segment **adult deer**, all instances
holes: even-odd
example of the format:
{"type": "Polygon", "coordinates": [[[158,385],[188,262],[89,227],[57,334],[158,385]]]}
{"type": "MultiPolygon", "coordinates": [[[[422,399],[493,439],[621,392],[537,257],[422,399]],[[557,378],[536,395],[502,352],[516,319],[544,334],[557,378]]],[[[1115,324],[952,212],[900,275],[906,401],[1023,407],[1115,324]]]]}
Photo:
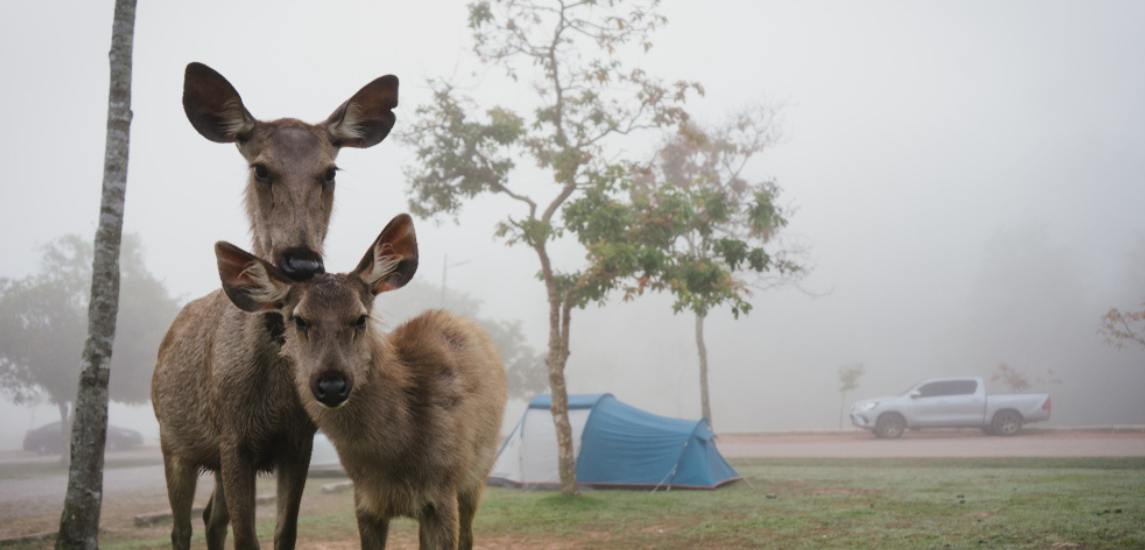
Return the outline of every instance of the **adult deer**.
{"type": "MultiPolygon", "coordinates": [[[[169,499],[173,514],[172,543],[176,550],[190,547],[192,502],[199,471],[215,471],[215,488],[204,514],[208,549],[223,550],[228,522],[232,524],[236,550],[258,549],[254,521],[256,473],[274,471],[277,477],[277,520],[274,538],[275,550],[289,550],[295,546],[298,509],[310,459],[312,440],[316,429],[295,393],[288,363],[280,354],[283,326],[281,316],[252,317],[233,306],[220,290],[185,305],[162,342],[152,383],[152,401],[159,425],[169,499]]],[[[245,194],[255,254],[268,261],[290,280],[304,280],[323,272],[322,247],[332,210],[336,170],[335,159],[341,147],[371,147],[386,138],[394,123],[399,80],[390,74],[368,83],[323,122],[311,125],[291,118],[265,122],[252,117],[232,84],[208,66],[193,62],[186,67],[183,100],[185,113],[197,131],[212,142],[234,142],[251,167],[245,194]]]]}
{"type": "Polygon", "coordinates": [[[495,453],[506,397],[505,374],[496,348],[486,333],[470,320],[440,310],[423,313],[383,336],[370,320],[375,295],[404,286],[417,269],[417,248],[412,223],[408,215],[400,215],[387,226],[351,274],[325,274],[297,283],[270,264],[223,241],[215,246],[223,289],[234,304],[245,311],[281,314],[286,320],[283,351],[293,365],[295,388],[308,413],[333,443],[353,484],[362,550],[384,549],[390,520],[396,516],[414,517],[420,522],[420,548],[439,550],[472,549],[472,524],[495,453]]]}

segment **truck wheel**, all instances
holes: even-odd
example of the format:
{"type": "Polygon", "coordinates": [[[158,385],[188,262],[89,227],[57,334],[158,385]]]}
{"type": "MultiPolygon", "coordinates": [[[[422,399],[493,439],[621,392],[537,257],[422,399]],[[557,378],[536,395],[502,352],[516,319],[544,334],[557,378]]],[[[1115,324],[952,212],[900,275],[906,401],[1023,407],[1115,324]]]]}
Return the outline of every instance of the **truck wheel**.
{"type": "Polygon", "coordinates": [[[878,418],[874,432],[879,438],[894,439],[901,437],[906,427],[904,419],[897,414],[884,414],[878,418]]]}
{"type": "Polygon", "coordinates": [[[991,425],[993,434],[1008,436],[1012,436],[1017,434],[1021,429],[1023,422],[1021,415],[1014,411],[1001,411],[995,415],[991,425]]]}

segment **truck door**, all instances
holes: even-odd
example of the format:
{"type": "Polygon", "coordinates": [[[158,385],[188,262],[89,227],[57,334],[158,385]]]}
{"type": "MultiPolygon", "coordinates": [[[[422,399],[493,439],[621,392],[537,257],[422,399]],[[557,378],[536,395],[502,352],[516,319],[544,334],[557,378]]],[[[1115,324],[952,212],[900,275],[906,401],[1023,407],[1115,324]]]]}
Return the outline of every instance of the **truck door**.
{"type": "Polygon", "coordinates": [[[947,382],[946,393],[935,405],[935,414],[940,417],[936,419],[935,426],[960,426],[964,427],[981,425],[985,408],[985,392],[979,392],[977,380],[953,380],[947,382]]]}
{"type": "Polygon", "coordinates": [[[948,381],[936,381],[922,385],[912,393],[913,407],[913,420],[911,424],[918,427],[932,427],[942,425],[941,409],[945,405],[944,399],[947,392],[948,381]]]}

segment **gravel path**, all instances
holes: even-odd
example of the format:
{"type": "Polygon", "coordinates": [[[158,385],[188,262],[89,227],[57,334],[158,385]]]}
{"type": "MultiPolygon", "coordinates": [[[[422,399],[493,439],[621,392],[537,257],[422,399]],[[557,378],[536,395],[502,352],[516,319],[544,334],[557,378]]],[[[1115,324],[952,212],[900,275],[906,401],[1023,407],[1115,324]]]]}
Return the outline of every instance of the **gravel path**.
{"type": "MultiPolygon", "coordinates": [[[[67,485],[67,476],[53,476],[44,478],[0,481],[0,518],[23,515],[35,515],[62,511],[62,505],[67,485]]],[[[104,474],[104,502],[126,498],[165,496],[166,492],[163,469],[161,465],[106,470],[104,474]]],[[[210,478],[203,478],[200,482],[200,491],[205,489],[208,494],[212,484],[210,478]]]]}
{"type": "MultiPolygon", "coordinates": [[[[0,480],[0,538],[23,533],[9,533],[13,524],[20,518],[48,515],[57,516],[62,512],[67,483],[66,474],[30,479],[0,480]]],[[[162,465],[150,465],[109,469],[104,472],[103,487],[104,491],[103,502],[104,510],[114,507],[138,508],[142,511],[166,507],[166,490],[165,479],[162,465]]],[[[59,457],[38,457],[21,453],[6,453],[0,456],[0,469],[6,464],[33,462],[55,462],[59,457]]],[[[206,501],[213,486],[213,477],[205,476],[199,479],[195,502],[201,503],[206,501]]],[[[123,458],[149,457],[159,460],[159,449],[141,449],[117,454],[123,458]]]]}

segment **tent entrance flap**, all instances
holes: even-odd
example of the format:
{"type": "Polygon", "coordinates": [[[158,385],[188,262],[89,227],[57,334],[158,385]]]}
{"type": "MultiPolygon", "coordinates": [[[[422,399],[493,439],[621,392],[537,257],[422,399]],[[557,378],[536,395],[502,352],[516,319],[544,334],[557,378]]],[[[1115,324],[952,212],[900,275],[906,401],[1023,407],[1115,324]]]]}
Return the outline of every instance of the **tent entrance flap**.
{"type": "MultiPolygon", "coordinates": [[[[559,485],[559,473],[558,450],[555,427],[550,409],[551,399],[547,394],[534,398],[517,426],[503,445],[490,474],[490,480],[504,484],[526,487],[549,486],[559,485]]],[[[587,396],[579,396],[575,402],[570,395],[570,409],[568,414],[573,434],[574,457],[579,454],[584,427],[592,411],[592,404],[587,402],[587,396]]],[[[599,399],[604,394],[595,396],[599,399]]]]}

